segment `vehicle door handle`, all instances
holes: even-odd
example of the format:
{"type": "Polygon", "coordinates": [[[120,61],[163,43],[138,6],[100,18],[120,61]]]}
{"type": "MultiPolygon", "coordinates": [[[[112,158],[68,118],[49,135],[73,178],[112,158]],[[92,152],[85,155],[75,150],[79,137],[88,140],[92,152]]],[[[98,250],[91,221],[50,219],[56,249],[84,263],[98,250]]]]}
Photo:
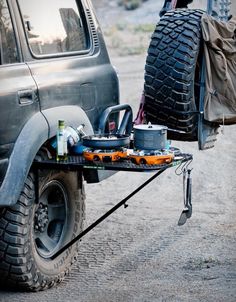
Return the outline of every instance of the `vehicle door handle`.
{"type": "Polygon", "coordinates": [[[18,98],[19,104],[24,105],[28,105],[33,103],[34,99],[34,91],[31,89],[24,89],[26,90],[22,90],[18,91],[18,98]]]}

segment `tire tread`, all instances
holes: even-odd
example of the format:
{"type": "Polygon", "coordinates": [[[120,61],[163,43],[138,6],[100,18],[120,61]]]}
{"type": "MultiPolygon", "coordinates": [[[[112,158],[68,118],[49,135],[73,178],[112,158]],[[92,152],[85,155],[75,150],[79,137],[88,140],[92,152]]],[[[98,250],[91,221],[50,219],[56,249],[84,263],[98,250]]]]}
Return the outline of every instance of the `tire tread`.
{"type": "MultiPolygon", "coordinates": [[[[5,286],[11,288],[17,288],[22,290],[33,291],[43,290],[61,282],[68,273],[70,268],[66,268],[63,272],[52,278],[39,274],[32,262],[32,258],[29,253],[30,246],[27,234],[29,231],[28,218],[31,214],[32,204],[34,201],[34,179],[32,174],[29,174],[26,181],[20,197],[17,204],[0,212],[0,278],[1,286],[5,286]]],[[[79,193],[77,193],[77,198],[85,199],[83,188],[80,188],[79,193]]],[[[72,258],[71,263],[74,262],[75,254],[72,258]]]]}
{"type": "Polygon", "coordinates": [[[169,138],[181,140],[197,140],[197,114],[196,116],[197,107],[194,92],[194,86],[195,70],[200,48],[201,36],[201,19],[203,11],[199,10],[183,9],[167,12],[157,25],[151,39],[145,66],[145,82],[144,86],[145,98],[145,111],[147,121],[156,124],[163,124],[172,129],[184,131],[184,134],[168,131],[169,138]]]}

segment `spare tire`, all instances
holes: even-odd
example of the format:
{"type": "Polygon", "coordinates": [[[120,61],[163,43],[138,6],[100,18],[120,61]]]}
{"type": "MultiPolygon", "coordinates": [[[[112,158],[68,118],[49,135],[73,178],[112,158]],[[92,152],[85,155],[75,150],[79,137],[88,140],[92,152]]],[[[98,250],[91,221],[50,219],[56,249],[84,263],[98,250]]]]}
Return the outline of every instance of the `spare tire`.
{"type": "Polygon", "coordinates": [[[203,58],[198,53],[202,54],[201,47],[201,19],[203,11],[199,10],[183,9],[176,10],[167,12],[161,19],[153,33],[148,51],[145,68],[145,82],[144,86],[145,100],[144,109],[147,121],[152,123],[165,125],[169,128],[168,133],[168,138],[178,140],[183,140],[194,141],[198,139],[197,134],[198,109],[200,85],[199,86],[201,59],[203,58]]]}

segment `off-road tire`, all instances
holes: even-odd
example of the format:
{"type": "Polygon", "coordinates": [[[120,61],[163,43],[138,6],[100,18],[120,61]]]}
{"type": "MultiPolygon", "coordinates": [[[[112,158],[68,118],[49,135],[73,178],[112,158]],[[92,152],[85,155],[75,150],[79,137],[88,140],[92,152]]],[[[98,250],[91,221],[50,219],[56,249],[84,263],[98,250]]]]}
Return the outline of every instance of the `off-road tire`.
{"type": "Polygon", "coordinates": [[[82,231],[85,209],[85,197],[83,189],[82,176],[75,172],[44,171],[39,174],[39,196],[37,204],[35,190],[35,178],[33,173],[29,174],[25,183],[17,204],[11,207],[0,210],[0,281],[1,287],[8,287],[31,291],[36,291],[48,288],[62,281],[69,271],[78,253],[78,247],[76,244],[54,260],[49,259],[52,254],[82,231]],[[39,228],[39,213],[43,219],[44,212],[40,211],[48,202],[48,217],[49,223],[43,225],[45,231],[40,233],[35,227],[39,228]],[[40,236],[44,236],[41,243],[40,236]],[[41,244],[45,240],[46,245],[41,244]],[[51,244],[50,239],[54,239],[51,244]],[[64,208],[64,202],[67,209],[64,208]]]}
{"type": "Polygon", "coordinates": [[[156,124],[166,125],[171,129],[178,130],[179,132],[168,130],[168,138],[179,140],[187,140],[192,141],[197,140],[197,129],[199,94],[200,63],[201,57],[198,53],[201,53],[201,19],[203,11],[199,10],[183,9],[176,9],[178,10],[168,12],[163,16],[157,25],[151,39],[145,66],[145,82],[144,86],[145,100],[145,104],[144,109],[147,121],[156,124]]]}

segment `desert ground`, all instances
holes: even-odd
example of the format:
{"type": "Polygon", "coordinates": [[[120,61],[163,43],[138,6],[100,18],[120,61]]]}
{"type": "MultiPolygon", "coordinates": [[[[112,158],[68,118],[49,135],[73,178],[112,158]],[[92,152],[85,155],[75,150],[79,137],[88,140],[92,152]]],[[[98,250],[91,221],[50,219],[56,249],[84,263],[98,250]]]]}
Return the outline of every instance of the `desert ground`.
{"type": "MultiPolygon", "coordinates": [[[[121,208],[82,240],[80,248],[80,256],[69,277],[58,286],[44,292],[32,293],[0,292],[0,302],[72,301],[95,302],[115,301],[130,302],[159,301],[198,302],[236,302],[236,132],[236,126],[226,126],[221,128],[215,148],[205,151],[199,151],[197,143],[177,142],[171,143],[185,152],[192,153],[194,159],[191,164],[193,181],[193,217],[181,228],[177,224],[183,205],[182,176],[176,176],[174,168],[169,169],[136,196],[128,202],[128,209],[121,208]]],[[[114,1],[97,0],[93,1],[106,39],[111,60],[118,72],[120,81],[121,102],[130,104],[136,114],[143,87],[143,81],[146,53],[151,33],[158,19],[158,14],[162,1],[149,0],[135,11],[126,11],[114,1]]],[[[95,185],[86,185],[87,201],[87,226],[152,175],[145,173],[130,173],[120,172],[105,181],[95,185]]],[[[205,1],[199,1],[199,5],[203,5],[205,1]]]]}

